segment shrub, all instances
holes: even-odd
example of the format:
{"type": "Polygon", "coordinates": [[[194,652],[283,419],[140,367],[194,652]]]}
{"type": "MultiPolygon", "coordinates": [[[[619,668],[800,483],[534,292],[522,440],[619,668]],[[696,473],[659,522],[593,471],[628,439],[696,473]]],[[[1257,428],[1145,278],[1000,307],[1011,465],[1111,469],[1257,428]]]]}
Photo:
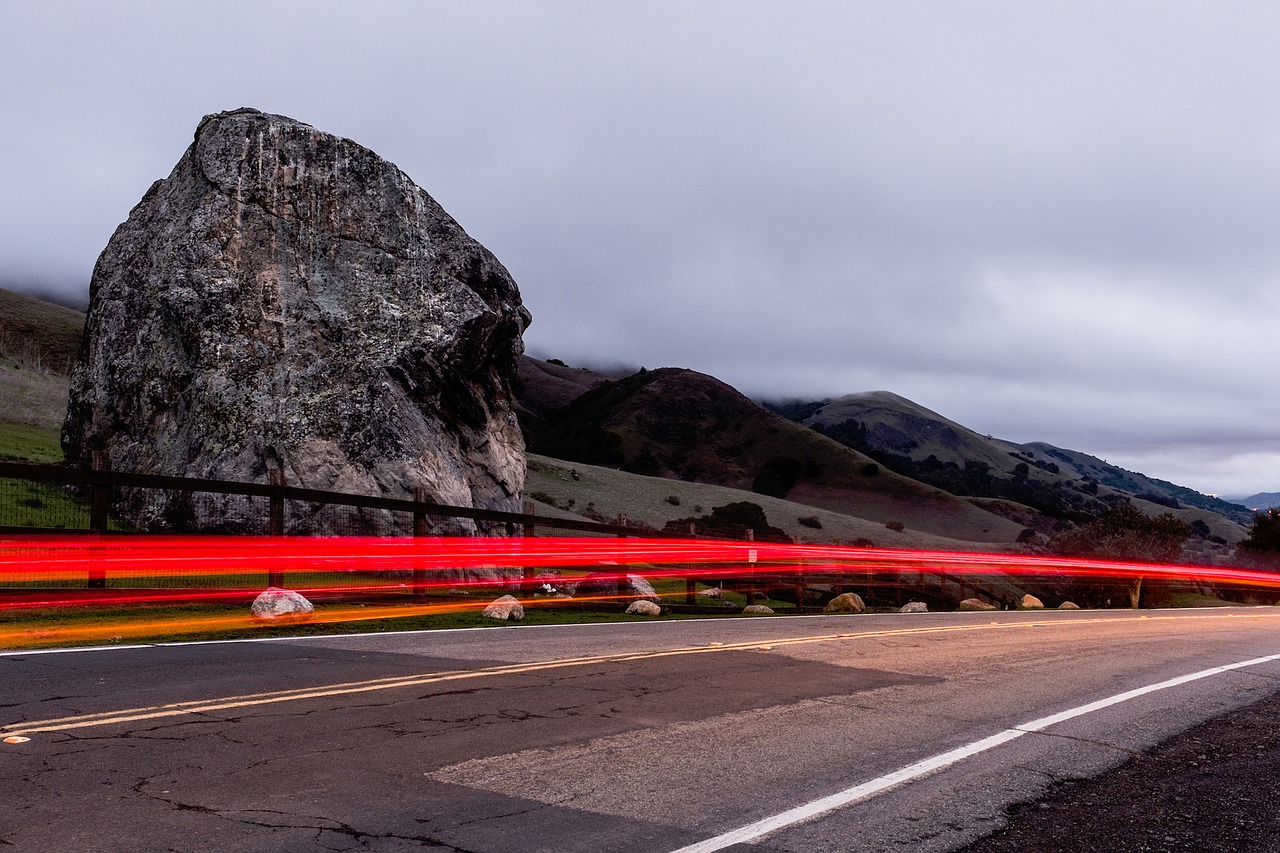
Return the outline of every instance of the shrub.
{"type": "Polygon", "coordinates": [[[875,463],[868,463],[862,467],[862,475],[869,477],[873,477],[878,475],[880,471],[879,466],[875,463]]]}
{"type": "Polygon", "coordinates": [[[893,531],[898,532],[904,531],[905,527],[904,523],[897,521],[886,522],[885,527],[893,531]]]}
{"type": "Polygon", "coordinates": [[[803,466],[798,460],[784,457],[773,457],[766,462],[752,484],[752,491],[773,497],[785,498],[799,479],[803,466]]]}
{"type": "Polygon", "coordinates": [[[806,527],[814,529],[822,529],[822,524],[816,515],[797,518],[798,523],[806,527]]]}
{"type": "Polygon", "coordinates": [[[670,495],[665,498],[666,502],[674,506],[681,506],[681,499],[676,495],[670,495]]]}

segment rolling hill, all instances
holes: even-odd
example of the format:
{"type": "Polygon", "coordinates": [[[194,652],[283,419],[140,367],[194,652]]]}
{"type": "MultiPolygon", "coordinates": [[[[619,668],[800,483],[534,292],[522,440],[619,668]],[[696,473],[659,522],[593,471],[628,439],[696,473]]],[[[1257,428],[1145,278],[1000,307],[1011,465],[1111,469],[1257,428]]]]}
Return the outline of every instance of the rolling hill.
{"type": "Polygon", "coordinates": [[[974,542],[1013,542],[1024,528],[1020,523],[981,508],[957,496],[889,471],[867,456],[765,409],[717,379],[690,370],[664,368],[601,384],[556,412],[547,430],[530,438],[530,451],[563,460],[616,468],[635,474],[717,485],[765,495],[884,524],[894,522],[925,533],[974,542]]]}
{"type": "Polygon", "coordinates": [[[1171,483],[1119,468],[1092,456],[1041,442],[1019,444],[980,434],[887,390],[849,395],[823,402],[774,407],[847,446],[866,454],[895,471],[959,495],[1012,501],[1029,506],[1051,517],[1081,521],[1120,503],[1134,501],[1147,512],[1171,511],[1189,522],[1199,520],[1210,527],[1210,533],[1234,542],[1242,538],[1252,515],[1243,507],[1171,483]]]}

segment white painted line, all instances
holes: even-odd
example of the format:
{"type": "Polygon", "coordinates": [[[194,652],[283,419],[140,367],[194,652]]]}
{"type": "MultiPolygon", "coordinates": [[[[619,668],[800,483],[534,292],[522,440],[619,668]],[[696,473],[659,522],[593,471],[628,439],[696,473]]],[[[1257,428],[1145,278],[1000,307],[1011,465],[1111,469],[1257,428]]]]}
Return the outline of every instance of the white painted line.
{"type": "Polygon", "coordinates": [[[889,789],[919,778],[1025,735],[1042,731],[1050,726],[1083,716],[1139,697],[1206,678],[1261,664],[1280,661],[1280,653],[1207,669],[1131,690],[1019,725],[952,750],[925,759],[863,783],[677,850],[672,853],[712,853],[733,845],[757,840],[773,832],[872,797],[889,789]]]}
{"type": "Polygon", "coordinates": [[[0,652],[0,657],[11,657],[51,654],[58,654],[72,652],[92,652],[111,651],[127,649],[135,649],[152,648],[152,644],[133,645],[123,645],[76,647],[45,649],[36,649],[0,652]]]}

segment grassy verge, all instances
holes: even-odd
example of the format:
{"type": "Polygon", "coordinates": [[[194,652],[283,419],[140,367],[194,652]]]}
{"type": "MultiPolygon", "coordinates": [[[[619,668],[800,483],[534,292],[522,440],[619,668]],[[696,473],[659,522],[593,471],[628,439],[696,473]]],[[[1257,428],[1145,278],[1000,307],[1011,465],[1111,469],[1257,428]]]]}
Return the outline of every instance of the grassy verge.
{"type": "MultiPolygon", "coordinates": [[[[248,603],[192,603],[149,605],[91,605],[12,610],[0,616],[0,649],[13,650],[79,646],[326,635],[375,632],[647,621],[676,618],[717,618],[713,615],[647,617],[627,615],[617,606],[592,609],[526,605],[524,620],[505,623],[481,616],[481,609],[492,597],[474,596],[475,600],[396,605],[335,603],[316,605],[315,613],[305,621],[266,623],[249,617],[248,603]]],[[[739,608],[726,608],[725,616],[739,615],[739,608]]]]}

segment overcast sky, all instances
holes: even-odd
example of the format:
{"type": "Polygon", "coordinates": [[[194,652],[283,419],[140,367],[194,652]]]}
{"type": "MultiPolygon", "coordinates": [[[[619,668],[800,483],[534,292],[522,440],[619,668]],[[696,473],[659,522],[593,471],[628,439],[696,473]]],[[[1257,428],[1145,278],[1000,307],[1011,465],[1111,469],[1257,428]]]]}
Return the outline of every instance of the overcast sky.
{"type": "Polygon", "coordinates": [[[814,398],[887,388],[979,431],[1018,441],[1044,440],[1211,493],[1280,491],[1280,388],[1275,378],[1280,300],[1280,5],[1272,2],[723,2],[652,2],[68,3],[1,0],[0,286],[85,299],[94,259],[152,181],[170,172],[204,114],[247,105],[293,117],[364,144],[401,167],[510,269],[535,320],[525,336],[529,353],[572,363],[688,367],[714,375],[753,396],[814,398]]]}

